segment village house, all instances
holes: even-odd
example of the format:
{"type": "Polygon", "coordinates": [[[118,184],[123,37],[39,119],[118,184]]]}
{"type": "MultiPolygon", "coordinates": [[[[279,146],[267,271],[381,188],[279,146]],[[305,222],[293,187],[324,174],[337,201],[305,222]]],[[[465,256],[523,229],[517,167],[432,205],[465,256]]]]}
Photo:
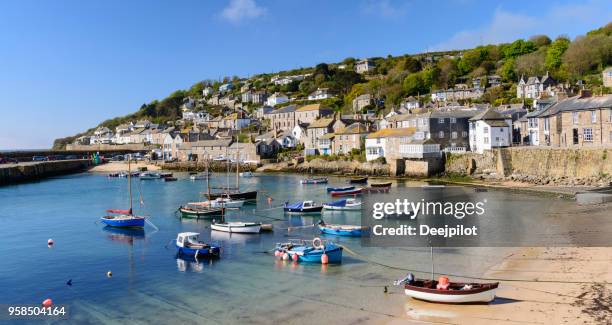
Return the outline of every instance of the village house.
{"type": "Polygon", "coordinates": [[[487,87],[494,87],[501,86],[501,83],[502,79],[500,76],[496,75],[490,75],[488,76],[476,77],[472,79],[472,87],[476,89],[485,88],[485,82],[487,87]]]}
{"type": "Polygon", "coordinates": [[[208,97],[208,96],[213,94],[214,90],[212,87],[208,86],[207,86],[203,89],[202,93],[204,97],[208,97]]]}
{"type": "Polygon", "coordinates": [[[229,148],[233,141],[232,139],[219,139],[215,140],[204,140],[190,143],[185,147],[190,148],[190,152],[187,154],[190,154],[191,160],[200,161],[223,158],[231,158],[229,148]]]}
{"type": "MultiPolygon", "coordinates": [[[[318,139],[324,135],[329,133],[333,133],[333,125],[335,121],[333,118],[321,118],[316,120],[309,124],[307,128],[307,135],[305,139],[304,138],[304,143],[307,155],[311,155],[316,154],[319,144],[318,139]]],[[[331,139],[324,139],[322,142],[324,150],[327,154],[331,153],[331,139]]]]}
{"type": "Polygon", "coordinates": [[[217,106],[219,105],[219,100],[221,96],[218,94],[213,94],[207,101],[207,103],[208,105],[217,106]]]}
{"type": "Polygon", "coordinates": [[[401,103],[400,104],[400,109],[407,110],[405,111],[410,112],[413,110],[420,108],[420,102],[415,97],[411,96],[407,97],[408,98],[403,99],[401,103]]]}
{"type": "Polygon", "coordinates": [[[143,132],[148,129],[142,128],[135,128],[130,134],[130,143],[138,144],[139,143],[145,143],[146,135],[147,134],[143,132]]]}
{"type": "Polygon", "coordinates": [[[151,124],[151,122],[145,119],[146,120],[140,120],[135,123],[134,126],[135,129],[140,128],[149,128],[151,124]]]}
{"type": "Polygon", "coordinates": [[[472,99],[478,99],[484,95],[484,89],[478,88],[468,88],[461,84],[457,84],[455,88],[452,88],[444,90],[437,90],[431,93],[431,97],[432,101],[452,101],[472,99]]]}
{"type": "Polygon", "coordinates": [[[594,96],[587,90],[582,90],[579,95],[561,101],[549,107],[538,116],[539,120],[538,125],[540,129],[540,134],[544,134],[544,138],[540,140],[539,144],[544,146],[567,147],[612,146],[612,95],[594,96]]]}
{"type": "Polygon", "coordinates": [[[251,101],[251,103],[256,104],[262,104],[266,102],[267,98],[267,93],[264,91],[254,91],[256,92],[252,92],[251,101]]]}
{"type": "Polygon", "coordinates": [[[328,88],[318,88],[317,90],[308,95],[308,100],[320,100],[327,99],[333,97],[328,88]]]}
{"type": "Polygon", "coordinates": [[[202,124],[207,122],[210,116],[208,112],[204,111],[195,112],[191,110],[184,110],[182,113],[182,119],[188,121],[193,121],[194,124],[202,124]]]}
{"type": "Polygon", "coordinates": [[[182,143],[183,145],[183,140],[178,134],[166,133],[163,143],[162,148],[162,156],[164,161],[171,161],[179,159],[179,151],[181,148],[182,143]]]}
{"type": "Polygon", "coordinates": [[[296,123],[295,117],[296,105],[289,105],[272,111],[265,115],[265,118],[271,122],[269,124],[272,129],[279,130],[292,130],[296,123]]]}
{"type": "Polygon", "coordinates": [[[260,157],[257,151],[257,145],[253,143],[248,142],[248,143],[235,142],[230,145],[229,150],[229,154],[232,159],[237,159],[238,162],[243,163],[253,163],[258,164],[260,161],[260,157]]]}
{"type": "Polygon", "coordinates": [[[234,108],[236,103],[236,99],[232,96],[224,96],[226,97],[219,98],[218,105],[225,106],[230,108],[234,108]]]}
{"type": "Polygon", "coordinates": [[[267,98],[266,103],[267,106],[271,106],[273,107],[280,104],[285,103],[289,101],[288,97],[279,93],[275,93],[273,94],[267,98]]]}
{"type": "Polygon", "coordinates": [[[241,94],[241,99],[242,103],[248,103],[252,101],[253,96],[251,91],[246,91],[241,94]]]}
{"type": "Polygon", "coordinates": [[[292,136],[295,138],[298,143],[302,143],[303,144],[307,137],[307,128],[309,124],[310,123],[297,123],[291,131],[292,136]]]}
{"type": "Polygon", "coordinates": [[[353,111],[357,111],[361,112],[365,107],[372,105],[373,101],[373,98],[371,94],[363,94],[361,95],[356,97],[352,102],[353,111]]]}
{"type": "Polygon", "coordinates": [[[602,79],[604,87],[612,88],[612,67],[608,67],[602,71],[602,79]]]}
{"type": "Polygon", "coordinates": [[[360,150],[363,144],[368,133],[368,128],[364,123],[356,122],[344,127],[339,129],[334,132],[335,136],[333,143],[332,149],[334,154],[346,154],[350,153],[353,149],[360,150]]]}
{"type": "Polygon", "coordinates": [[[233,84],[232,82],[228,82],[228,83],[223,84],[219,87],[219,91],[220,93],[224,93],[230,91],[232,88],[233,90],[233,84]]]}
{"type": "Polygon", "coordinates": [[[250,124],[250,118],[248,118],[242,113],[233,113],[229,115],[224,117],[220,122],[218,127],[222,128],[226,128],[236,130],[240,130],[246,127],[250,124]]]}
{"type": "Polygon", "coordinates": [[[272,130],[272,131],[259,135],[255,136],[255,142],[263,141],[266,142],[272,139],[276,140],[282,148],[295,148],[299,141],[289,133],[287,135],[287,132],[278,130],[272,130]]]}
{"type": "Polygon", "coordinates": [[[512,119],[510,116],[502,114],[490,108],[476,115],[469,120],[469,124],[470,150],[475,152],[482,153],[486,150],[490,150],[494,148],[507,147],[511,146],[512,138],[512,119]]]}
{"type": "Polygon", "coordinates": [[[260,106],[262,107],[258,107],[255,111],[255,117],[258,119],[263,119],[267,116],[265,115],[269,113],[274,109],[272,107],[268,106],[260,106]]]}
{"type": "Polygon", "coordinates": [[[412,127],[407,128],[389,128],[368,134],[365,139],[366,161],[373,161],[382,158],[389,159],[394,158],[399,156],[399,148],[392,147],[392,138],[403,138],[402,142],[408,143],[414,136],[416,129],[412,127]]]}
{"type": "Polygon", "coordinates": [[[106,127],[99,127],[94,131],[94,135],[90,139],[91,144],[111,144],[114,138],[114,135],[111,130],[106,127]]]}
{"type": "Polygon", "coordinates": [[[540,77],[536,76],[529,77],[526,81],[522,75],[517,85],[517,98],[525,98],[534,99],[539,98],[545,94],[549,96],[555,96],[551,89],[558,84],[547,72],[544,76],[540,77]]]}
{"type": "Polygon", "coordinates": [[[366,59],[362,59],[364,60],[357,61],[355,64],[355,71],[360,74],[366,73],[373,70],[375,68],[375,64],[372,60],[366,59]]]}
{"type": "Polygon", "coordinates": [[[323,117],[328,116],[333,114],[333,109],[329,108],[323,106],[319,103],[315,104],[311,104],[299,107],[295,111],[295,119],[296,123],[311,123],[317,119],[323,117]]]}
{"type": "Polygon", "coordinates": [[[256,153],[260,159],[267,159],[276,158],[277,154],[282,147],[276,139],[269,139],[265,141],[260,141],[255,143],[256,149],[256,153]]]}

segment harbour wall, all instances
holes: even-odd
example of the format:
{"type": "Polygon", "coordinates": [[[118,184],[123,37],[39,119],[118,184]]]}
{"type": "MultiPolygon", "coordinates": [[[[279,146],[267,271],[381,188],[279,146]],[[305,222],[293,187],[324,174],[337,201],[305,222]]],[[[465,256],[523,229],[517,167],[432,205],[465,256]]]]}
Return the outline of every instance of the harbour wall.
{"type": "Polygon", "coordinates": [[[41,162],[31,162],[15,164],[6,164],[0,165],[0,186],[43,179],[47,177],[84,171],[91,164],[91,160],[80,160],[45,161],[41,162]]]}
{"type": "Polygon", "coordinates": [[[486,151],[482,154],[472,153],[446,155],[445,169],[446,173],[456,173],[466,175],[479,175],[528,182],[537,184],[566,185],[608,186],[612,180],[612,148],[582,148],[578,149],[556,148],[526,147],[513,147],[490,151],[486,151]]]}

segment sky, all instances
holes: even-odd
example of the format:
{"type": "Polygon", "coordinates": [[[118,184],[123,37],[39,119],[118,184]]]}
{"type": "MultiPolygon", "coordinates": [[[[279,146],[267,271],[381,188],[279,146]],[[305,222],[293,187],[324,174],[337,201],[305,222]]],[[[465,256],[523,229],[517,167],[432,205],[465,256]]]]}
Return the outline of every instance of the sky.
{"type": "Polygon", "coordinates": [[[198,81],[236,75],[244,77],[254,74],[315,65],[322,62],[337,62],[347,57],[366,57],[420,53],[425,51],[468,48],[482,44],[508,42],[538,34],[545,34],[551,37],[566,35],[572,38],[604,25],[612,19],[612,1],[599,0],[571,1],[481,1],[471,0],[425,1],[359,0],[347,1],[291,0],[193,0],[171,1],[138,0],[46,1],[15,0],[0,2],[0,150],[49,148],[55,138],[69,136],[95,126],[104,120],[134,112],[144,103],[163,98],[177,89],[185,89],[198,81]]]}

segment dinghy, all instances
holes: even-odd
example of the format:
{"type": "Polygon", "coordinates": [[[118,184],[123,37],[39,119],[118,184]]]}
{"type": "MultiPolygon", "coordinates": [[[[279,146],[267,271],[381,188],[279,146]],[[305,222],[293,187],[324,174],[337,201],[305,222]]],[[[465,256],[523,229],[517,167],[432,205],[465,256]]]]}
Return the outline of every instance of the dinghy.
{"type": "Polygon", "coordinates": [[[245,201],[243,200],[234,200],[230,198],[224,198],[220,197],[213,200],[204,201],[195,203],[192,204],[197,204],[205,207],[218,208],[238,208],[242,207],[245,203],[245,201]]]}
{"type": "Polygon", "coordinates": [[[285,202],[284,207],[284,211],[290,213],[298,213],[302,214],[313,213],[319,213],[323,210],[323,206],[315,204],[313,201],[301,201],[303,202],[299,202],[292,204],[287,203],[289,202],[285,202]]]}
{"type": "Polygon", "coordinates": [[[353,184],[366,184],[368,181],[368,177],[355,177],[357,178],[352,178],[348,180],[348,183],[353,184]]]}
{"type": "Polygon", "coordinates": [[[361,237],[363,232],[367,231],[367,227],[358,226],[354,225],[347,225],[327,224],[321,220],[318,225],[321,232],[325,234],[341,236],[357,237],[361,237]]]}
{"type": "Polygon", "coordinates": [[[383,182],[381,183],[371,183],[370,186],[373,187],[391,187],[392,183],[393,182],[383,182]]]}
{"type": "Polygon", "coordinates": [[[330,195],[335,197],[336,196],[353,196],[362,194],[363,190],[363,188],[355,188],[351,190],[337,191],[335,191],[329,192],[330,195]]]}
{"type": "Polygon", "coordinates": [[[420,188],[427,189],[442,189],[446,187],[445,185],[439,184],[425,184],[420,186],[422,187],[420,188]]]}
{"type": "Polygon", "coordinates": [[[311,240],[313,241],[298,239],[283,243],[277,243],[275,250],[275,256],[286,260],[290,259],[296,262],[317,263],[326,264],[330,263],[337,264],[342,262],[342,247],[332,242],[325,242],[318,238],[311,240]]]}
{"type": "Polygon", "coordinates": [[[176,181],[179,179],[175,177],[165,177],[162,179],[166,182],[176,181]]]}
{"type": "Polygon", "coordinates": [[[320,177],[316,178],[308,178],[300,180],[301,184],[324,184],[328,183],[328,178],[326,177],[320,177]]]}
{"type": "Polygon", "coordinates": [[[258,233],[261,231],[262,225],[261,223],[251,222],[228,222],[224,223],[216,223],[211,225],[211,229],[217,231],[227,232],[232,233],[258,233]]]}
{"type": "Polygon", "coordinates": [[[215,246],[199,241],[199,233],[191,232],[184,232],[178,234],[175,243],[177,250],[178,256],[184,255],[193,256],[196,258],[218,258],[220,255],[220,246],[215,246]]]}
{"type": "Polygon", "coordinates": [[[145,172],[140,174],[140,179],[143,180],[147,180],[160,179],[161,177],[162,176],[158,173],[150,172],[145,172]]]}
{"type": "Polygon", "coordinates": [[[188,204],[179,208],[179,211],[184,218],[203,218],[212,217],[216,216],[223,215],[224,211],[224,208],[214,208],[202,205],[201,203],[188,203],[188,204]]]}
{"type": "Polygon", "coordinates": [[[406,295],[416,299],[439,303],[466,303],[491,302],[495,297],[495,292],[498,287],[499,283],[472,283],[450,282],[447,277],[442,276],[437,281],[433,280],[415,279],[413,275],[409,274],[406,278],[396,281],[395,284],[398,285],[404,284],[404,289],[406,295]]]}
{"type": "Polygon", "coordinates": [[[345,186],[343,187],[327,187],[327,191],[328,193],[331,192],[342,191],[351,190],[355,188],[355,186],[345,186]]]}
{"type": "Polygon", "coordinates": [[[362,205],[362,202],[357,200],[353,198],[349,198],[347,199],[343,199],[336,201],[325,203],[323,204],[323,208],[327,210],[360,210],[362,205]]]}
{"type": "Polygon", "coordinates": [[[248,171],[247,172],[243,172],[239,173],[240,177],[253,177],[255,176],[252,172],[248,171]]]}
{"type": "Polygon", "coordinates": [[[211,175],[206,173],[201,173],[199,174],[194,174],[190,175],[189,179],[194,181],[197,180],[205,180],[211,175]]]}

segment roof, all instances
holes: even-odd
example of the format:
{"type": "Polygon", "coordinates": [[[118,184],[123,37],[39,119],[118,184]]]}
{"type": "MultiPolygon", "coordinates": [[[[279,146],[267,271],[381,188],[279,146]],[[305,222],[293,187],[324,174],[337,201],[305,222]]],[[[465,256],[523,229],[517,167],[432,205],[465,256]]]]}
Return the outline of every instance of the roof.
{"type": "Polygon", "coordinates": [[[243,149],[252,146],[254,146],[254,144],[249,142],[246,143],[242,142],[235,142],[230,145],[230,148],[234,148],[243,149]]]}
{"type": "Polygon", "coordinates": [[[409,127],[407,128],[387,128],[370,134],[366,137],[371,139],[374,138],[397,137],[406,136],[410,136],[414,134],[416,130],[417,129],[413,127],[409,127]]]}
{"type": "Polygon", "coordinates": [[[308,111],[319,110],[331,110],[330,108],[322,107],[320,103],[316,103],[318,104],[311,104],[303,106],[295,110],[298,112],[308,111]]]}
{"type": "Polygon", "coordinates": [[[319,139],[332,139],[336,136],[335,135],[334,133],[328,133],[323,135],[319,137],[317,138],[319,139]]]}
{"type": "Polygon", "coordinates": [[[505,121],[501,120],[485,120],[485,123],[492,127],[509,127],[509,126],[505,121]]]}
{"type": "Polygon", "coordinates": [[[556,114],[560,112],[571,111],[587,110],[591,110],[603,108],[612,108],[612,95],[605,95],[603,96],[587,97],[581,98],[578,96],[573,97],[560,101],[556,104],[549,106],[547,110],[542,116],[548,116],[556,114]]]}
{"type": "Polygon", "coordinates": [[[354,123],[352,124],[342,128],[335,133],[337,134],[351,134],[368,133],[368,130],[366,126],[362,123],[354,123]]]}
{"type": "Polygon", "coordinates": [[[474,116],[470,119],[471,121],[484,120],[503,120],[511,118],[511,117],[493,110],[492,107],[486,110],[479,113],[474,116]]]}
{"type": "Polygon", "coordinates": [[[412,139],[412,140],[407,143],[409,144],[436,144],[438,143],[434,140],[430,138],[428,139],[412,139]]]}
{"type": "Polygon", "coordinates": [[[309,125],[308,128],[320,128],[329,127],[334,121],[334,119],[332,118],[322,118],[317,120],[316,120],[309,125]]]}
{"type": "Polygon", "coordinates": [[[228,147],[232,143],[232,139],[218,139],[216,140],[202,140],[194,142],[191,142],[191,146],[194,147],[228,147]]]}
{"type": "Polygon", "coordinates": [[[294,105],[291,105],[285,106],[276,110],[269,112],[269,114],[287,113],[294,112],[296,111],[296,105],[292,104],[294,105]]]}

